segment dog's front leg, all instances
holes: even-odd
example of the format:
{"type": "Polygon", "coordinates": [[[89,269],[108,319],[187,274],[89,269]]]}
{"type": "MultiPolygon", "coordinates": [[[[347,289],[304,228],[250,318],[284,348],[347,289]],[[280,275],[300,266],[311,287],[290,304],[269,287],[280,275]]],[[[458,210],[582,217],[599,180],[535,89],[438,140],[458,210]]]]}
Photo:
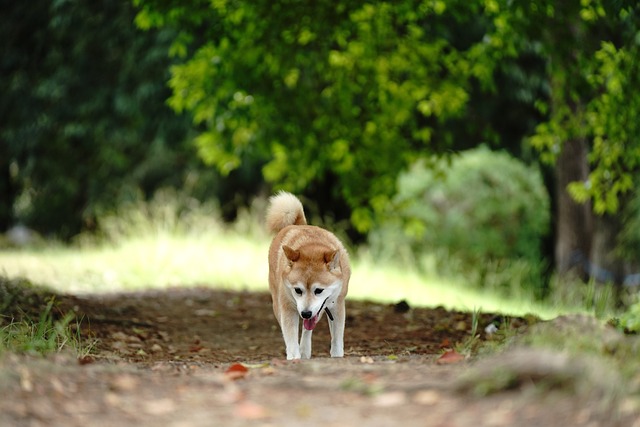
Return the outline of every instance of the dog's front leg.
{"type": "Polygon", "coordinates": [[[284,313],[283,312],[281,322],[280,321],[283,337],[285,342],[287,359],[289,360],[296,359],[300,359],[301,357],[300,349],[298,341],[299,321],[297,312],[293,313],[284,313]]]}
{"type": "Polygon", "coordinates": [[[344,357],[344,342],[345,316],[345,303],[343,301],[338,303],[334,306],[333,321],[328,319],[330,328],[331,340],[331,348],[330,353],[331,357],[344,357]]]}
{"type": "Polygon", "coordinates": [[[303,328],[300,343],[300,348],[301,358],[307,359],[311,358],[312,344],[312,335],[313,331],[303,328]]]}

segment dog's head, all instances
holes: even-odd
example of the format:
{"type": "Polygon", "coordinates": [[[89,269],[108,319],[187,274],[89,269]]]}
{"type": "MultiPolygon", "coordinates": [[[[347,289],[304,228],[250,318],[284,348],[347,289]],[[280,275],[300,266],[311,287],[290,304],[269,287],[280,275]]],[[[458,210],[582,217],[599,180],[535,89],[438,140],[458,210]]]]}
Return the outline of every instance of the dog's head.
{"type": "Polygon", "coordinates": [[[282,248],[286,256],[288,264],[284,274],[284,282],[296,303],[298,312],[303,319],[303,326],[308,330],[313,330],[322,314],[324,308],[333,304],[341,293],[343,282],[342,270],[340,264],[340,250],[333,249],[322,245],[309,245],[296,249],[284,245],[282,248]]]}

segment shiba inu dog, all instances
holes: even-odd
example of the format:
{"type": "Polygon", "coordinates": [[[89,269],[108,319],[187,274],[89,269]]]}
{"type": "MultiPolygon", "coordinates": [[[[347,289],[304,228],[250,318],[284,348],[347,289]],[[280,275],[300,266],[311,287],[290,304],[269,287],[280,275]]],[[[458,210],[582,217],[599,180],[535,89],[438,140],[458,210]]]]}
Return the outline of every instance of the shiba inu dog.
{"type": "Polygon", "coordinates": [[[288,192],[281,192],[270,199],[266,217],[267,228],[275,235],[269,249],[269,285],[272,298],[274,314],[281,328],[286,348],[287,359],[311,358],[312,333],[324,313],[328,317],[331,339],[331,357],[343,357],[344,353],[343,345],[345,321],[345,297],[347,293],[350,276],[350,267],[348,253],[338,238],[327,230],[307,224],[302,205],[298,198],[288,192]],[[300,319],[303,325],[301,337],[298,342],[300,319]]]}

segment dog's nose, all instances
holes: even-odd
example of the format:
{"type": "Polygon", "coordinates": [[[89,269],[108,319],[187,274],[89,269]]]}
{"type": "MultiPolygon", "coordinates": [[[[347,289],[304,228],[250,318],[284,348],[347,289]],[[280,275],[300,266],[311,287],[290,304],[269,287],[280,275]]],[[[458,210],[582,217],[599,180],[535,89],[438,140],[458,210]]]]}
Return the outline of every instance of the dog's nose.
{"type": "Polygon", "coordinates": [[[304,319],[310,319],[312,316],[312,312],[310,311],[303,311],[302,310],[301,315],[304,319]]]}

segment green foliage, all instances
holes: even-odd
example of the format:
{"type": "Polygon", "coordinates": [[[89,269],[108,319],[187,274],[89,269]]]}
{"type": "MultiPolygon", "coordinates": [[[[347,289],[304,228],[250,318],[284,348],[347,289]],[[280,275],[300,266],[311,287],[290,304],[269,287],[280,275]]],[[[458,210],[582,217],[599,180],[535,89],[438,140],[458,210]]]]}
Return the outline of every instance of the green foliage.
{"type": "Polygon", "coordinates": [[[511,28],[504,33],[513,44],[537,42],[539,52],[548,58],[547,72],[552,89],[550,103],[538,101],[539,107],[550,115],[548,120],[538,125],[535,133],[530,139],[531,144],[541,151],[543,159],[554,162],[564,142],[573,139],[586,139],[592,142],[589,158],[591,169],[587,182],[573,182],[568,189],[573,198],[579,202],[593,201],[593,210],[599,214],[618,212],[621,197],[633,189],[633,177],[640,163],[640,128],[637,118],[640,111],[640,98],[637,94],[640,72],[638,34],[640,30],[640,7],[637,2],[569,1],[560,3],[544,1],[517,3],[506,11],[511,28]]]}
{"type": "Polygon", "coordinates": [[[70,332],[70,324],[75,316],[71,313],[59,320],[53,320],[52,311],[54,304],[53,297],[48,303],[37,321],[30,319],[26,319],[16,322],[12,321],[7,325],[0,327],[0,353],[7,351],[12,351],[43,355],[53,352],[57,352],[69,345],[73,337],[70,332]]]}
{"type": "Polygon", "coordinates": [[[640,333],[640,301],[633,304],[620,316],[619,321],[619,326],[626,331],[634,333],[640,333]]]}
{"type": "Polygon", "coordinates": [[[7,352],[16,352],[43,355],[64,350],[69,350],[79,357],[90,355],[97,341],[96,339],[89,339],[81,336],[81,321],[71,310],[62,317],[57,308],[55,295],[45,288],[35,286],[27,279],[11,279],[4,275],[0,275],[0,354],[7,352]]]}
{"type": "MultiPolygon", "coordinates": [[[[636,191],[629,197],[628,197],[621,213],[622,217],[622,228],[617,237],[617,255],[624,260],[633,262],[640,259],[640,193],[636,191]]],[[[633,188],[638,188],[636,183],[633,188]]]]}
{"type": "Polygon", "coordinates": [[[574,310],[591,313],[601,320],[616,312],[616,292],[613,285],[599,283],[592,279],[586,283],[582,280],[578,278],[571,278],[566,275],[562,276],[555,275],[550,279],[548,295],[548,300],[559,306],[570,307],[574,310]]]}
{"type": "Polygon", "coordinates": [[[0,40],[3,48],[0,111],[4,123],[0,131],[0,229],[20,220],[45,234],[54,232],[66,238],[85,228],[96,228],[95,219],[124,201],[136,200],[139,188],[148,199],[158,187],[191,185],[197,198],[218,197],[225,217],[233,216],[228,206],[248,201],[247,194],[236,197],[238,187],[254,192],[264,179],[276,187],[306,194],[349,217],[358,230],[367,231],[394,195],[397,175],[420,157],[487,143],[531,160],[531,154],[521,149],[521,136],[538,129],[530,141],[548,161],[554,159],[565,140],[576,137],[593,138],[592,175],[588,182],[572,184],[571,191],[578,200],[592,199],[597,212],[613,211],[631,184],[630,175],[638,167],[638,102],[638,4],[628,1],[513,2],[505,0],[368,2],[364,0],[304,2],[280,1],[137,0],[127,2],[35,0],[29,3],[14,2],[3,10],[0,40]],[[203,169],[195,152],[223,176],[203,169]]]}
{"type": "Polygon", "coordinates": [[[482,3],[461,1],[426,3],[406,0],[398,4],[384,3],[320,1],[311,4],[285,1],[211,2],[206,10],[198,0],[176,6],[153,0],[139,0],[135,3],[141,8],[138,21],[142,27],[165,26],[174,28],[194,42],[179,50],[187,53],[185,63],[172,67],[170,105],[177,111],[189,111],[202,131],[195,140],[202,158],[226,174],[240,165],[244,156],[254,156],[267,160],[262,172],[266,180],[284,189],[297,191],[336,182],[332,191],[352,208],[351,222],[361,231],[371,229],[373,211],[386,204],[394,192],[396,175],[423,151],[450,147],[455,131],[444,125],[465,115],[470,95],[476,85],[490,87],[494,65],[493,58],[485,52],[493,46],[482,42],[491,22],[491,10],[482,3]],[[186,9],[192,20],[184,20],[186,9]]]}
{"type": "Polygon", "coordinates": [[[219,209],[214,203],[203,203],[183,192],[177,191],[171,188],[165,188],[156,192],[152,198],[146,200],[142,195],[138,195],[137,199],[120,205],[117,209],[97,218],[101,225],[100,234],[86,233],[80,235],[76,240],[83,245],[107,242],[111,244],[121,244],[129,240],[142,237],[183,236],[196,236],[208,233],[219,233],[223,227],[219,209]]]}
{"type": "Polygon", "coordinates": [[[170,92],[165,86],[170,62],[165,53],[173,38],[170,30],[141,33],[133,26],[134,10],[128,2],[37,0],[29,3],[12,3],[1,13],[0,40],[3,50],[0,66],[2,71],[0,111],[3,121],[0,131],[0,207],[0,230],[19,220],[44,234],[54,234],[66,239],[85,228],[95,227],[95,217],[126,199],[139,188],[150,193],[160,185],[182,185],[186,166],[197,166],[198,160],[185,139],[191,124],[183,117],[178,117],[164,103],[170,92]]]}
{"type": "MultiPolygon", "coordinates": [[[[492,262],[503,260],[524,260],[535,265],[541,264],[541,240],[549,230],[549,197],[543,185],[539,171],[525,165],[503,152],[494,152],[482,147],[453,157],[448,165],[444,159],[435,164],[435,169],[426,167],[425,162],[416,162],[409,171],[401,174],[398,180],[397,195],[387,207],[379,220],[380,226],[370,234],[370,242],[374,251],[382,256],[408,257],[441,250],[458,260],[464,269],[491,271],[492,262]],[[446,169],[443,175],[435,171],[446,169]]],[[[497,266],[495,272],[499,271],[505,266],[497,266]]]]}
{"type": "MultiPolygon", "coordinates": [[[[590,76],[590,83],[596,88],[600,89],[597,96],[590,101],[586,109],[586,121],[593,136],[593,146],[589,157],[593,167],[588,183],[582,183],[581,187],[594,202],[594,212],[599,213],[610,213],[618,211],[620,197],[634,188],[633,177],[640,167],[640,121],[640,97],[635,93],[640,81],[640,45],[637,34],[634,42],[629,46],[617,48],[610,42],[603,42],[601,48],[595,53],[596,61],[594,74],[590,76]]],[[[636,22],[637,30],[640,31],[640,22],[636,22]]]]}

